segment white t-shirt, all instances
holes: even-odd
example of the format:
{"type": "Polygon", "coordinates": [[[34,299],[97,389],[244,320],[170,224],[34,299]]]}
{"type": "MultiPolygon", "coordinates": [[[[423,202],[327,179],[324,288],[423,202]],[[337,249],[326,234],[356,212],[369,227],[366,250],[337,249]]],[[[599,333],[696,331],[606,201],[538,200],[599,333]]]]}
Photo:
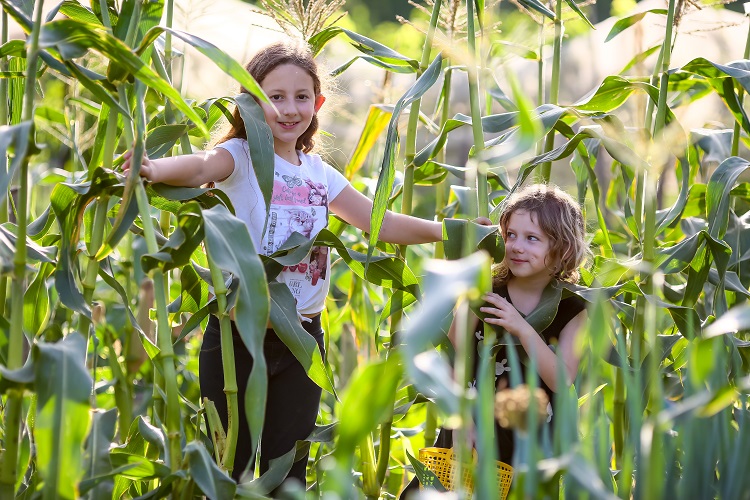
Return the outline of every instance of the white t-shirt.
{"type": "MultiPolygon", "coordinates": [[[[312,240],[328,223],[328,205],[348,184],[347,179],[332,166],[322,161],[320,156],[297,152],[302,165],[293,165],[275,154],[273,191],[269,213],[267,217],[263,197],[252,165],[247,140],[234,138],[216,146],[231,152],[234,159],[234,169],[231,176],[215,185],[227,194],[235,208],[236,216],[246,223],[257,252],[266,255],[272,255],[295,231],[312,240]],[[263,230],[267,218],[269,222],[264,235],[263,230]]],[[[299,314],[316,314],[324,310],[324,302],[330,286],[330,259],[328,247],[313,247],[309,255],[297,265],[284,268],[276,280],[286,283],[296,300],[299,314]]]]}

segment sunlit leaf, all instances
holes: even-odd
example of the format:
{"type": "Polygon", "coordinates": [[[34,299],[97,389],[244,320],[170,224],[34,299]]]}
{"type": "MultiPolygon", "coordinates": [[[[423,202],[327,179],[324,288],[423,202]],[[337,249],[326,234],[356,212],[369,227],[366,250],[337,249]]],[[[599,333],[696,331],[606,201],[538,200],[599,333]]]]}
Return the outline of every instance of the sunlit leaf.
{"type": "Polygon", "coordinates": [[[613,26],[606,38],[605,42],[610,40],[626,29],[636,24],[649,13],[661,15],[667,15],[667,9],[652,9],[647,11],[635,14],[618,20],[613,26]]]}

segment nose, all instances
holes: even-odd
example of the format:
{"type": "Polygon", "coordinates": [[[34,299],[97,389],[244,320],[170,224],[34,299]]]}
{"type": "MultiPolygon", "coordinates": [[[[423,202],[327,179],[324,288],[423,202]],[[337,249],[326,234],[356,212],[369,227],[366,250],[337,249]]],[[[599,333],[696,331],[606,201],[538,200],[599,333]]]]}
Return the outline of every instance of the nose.
{"type": "Polygon", "coordinates": [[[523,253],[525,250],[520,242],[516,240],[517,241],[514,241],[509,245],[512,252],[518,254],[523,253]]]}
{"type": "Polygon", "coordinates": [[[292,116],[297,114],[297,108],[296,103],[288,100],[281,105],[282,106],[277,105],[277,108],[282,115],[287,116],[292,116]]]}

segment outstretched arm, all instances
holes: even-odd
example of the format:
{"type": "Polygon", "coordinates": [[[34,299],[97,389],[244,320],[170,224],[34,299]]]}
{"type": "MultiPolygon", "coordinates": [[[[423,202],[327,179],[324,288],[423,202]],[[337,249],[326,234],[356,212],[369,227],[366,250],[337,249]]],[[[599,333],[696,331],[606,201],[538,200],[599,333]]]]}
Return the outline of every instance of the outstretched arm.
{"type": "Polygon", "coordinates": [[[487,323],[500,326],[519,339],[526,353],[530,356],[535,355],[536,359],[537,370],[541,378],[550,389],[556,392],[560,386],[558,379],[558,354],[563,361],[567,380],[563,381],[562,386],[567,385],[575,378],[578,368],[580,358],[576,348],[577,338],[585,323],[587,315],[585,310],[581,312],[571,319],[561,331],[557,348],[558,353],[553,352],[542,338],[534,329],[520,314],[512,304],[502,297],[491,292],[484,297],[492,306],[481,307],[480,311],[490,314],[484,321],[487,323]]]}
{"type": "MultiPolygon", "coordinates": [[[[183,155],[152,160],[144,156],[139,175],[155,183],[166,183],[174,186],[197,187],[210,182],[222,181],[232,174],[234,167],[234,160],[230,152],[222,148],[217,148],[209,151],[187,155],[183,155]]],[[[128,172],[131,162],[132,150],[124,154],[123,170],[128,172]]]]}
{"type": "MultiPolygon", "coordinates": [[[[395,244],[413,244],[442,241],[442,223],[387,211],[384,218],[378,238],[382,241],[395,244]]],[[[372,201],[350,185],[347,185],[329,205],[333,212],[350,224],[366,232],[370,232],[370,219],[373,205],[372,201]]]]}

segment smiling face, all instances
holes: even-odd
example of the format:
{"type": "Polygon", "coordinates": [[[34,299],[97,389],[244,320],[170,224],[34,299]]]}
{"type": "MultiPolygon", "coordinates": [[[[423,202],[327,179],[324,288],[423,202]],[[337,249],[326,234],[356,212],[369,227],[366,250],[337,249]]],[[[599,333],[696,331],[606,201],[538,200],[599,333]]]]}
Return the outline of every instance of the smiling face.
{"type": "Polygon", "coordinates": [[[553,273],[552,269],[554,265],[550,258],[551,239],[539,226],[535,215],[528,211],[516,210],[511,214],[504,232],[505,246],[506,250],[505,257],[505,262],[513,276],[527,280],[546,282],[550,280],[553,273]]]}
{"type": "Polygon", "coordinates": [[[279,113],[277,114],[271,106],[265,103],[261,103],[266,121],[270,127],[274,138],[274,147],[276,154],[293,164],[299,164],[296,149],[297,140],[309,127],[315,113],[315,88],[312,76],[305,70],[293,64],[281,64],[267,74],[260,84],[279,113]]]}

